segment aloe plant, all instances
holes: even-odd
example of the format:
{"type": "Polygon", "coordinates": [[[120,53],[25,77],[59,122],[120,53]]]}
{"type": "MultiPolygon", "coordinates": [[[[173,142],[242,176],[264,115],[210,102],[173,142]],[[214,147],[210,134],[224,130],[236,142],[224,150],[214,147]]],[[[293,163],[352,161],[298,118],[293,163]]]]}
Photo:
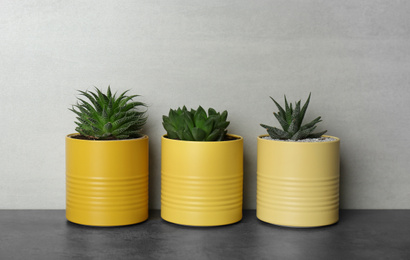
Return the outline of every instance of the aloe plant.
{"type": "Polygon", "coordinates": [[[306,124],[302,125],[303,120],[310,101],[311,93],[301,109],[301,101],[295,102],[295,106],[294,109],[292,103],[288,104],[286,97],[284,97],[285,101],[285,109],[281,106],[271,97],[270,97],[273,101],[279,110],[276,114],[274,111],[274,115],[278,121],[282,128],[281,129],[263,124],[260,125],[266,129],[269,135],[272,139],[289,140],[295,140],[293,141],[309,138],[318,138],[328,131],[327,130],[317,133],[312,133],[316,128],[316,124],[322,121],[320,116],[310,122],[306,124]]]}
{"type": "Polygon", "coordinates": [[[105,95],[100,89],[95,88],[95,92],[89,91],[83,91],[79,90],[81,96],[87,99],[79,98],[77,104],[72,106],[70,110],[77,115],[75,122],[77,126],[75,130],[87,139],[106,140],[124,139],[137,138],[141,136],[140,132],[147,120],[146,111],[139,111],[138,108],[147,106],[141,102],[133,101],[133,99],[139,95],[126,95],[129,90],[122,93],[117,97],[115,92],[113,95],[109,86],[105,95]]]}
{"type": "Polygon", "coordinates": [[[212,108],[208,108],[208,115],[200,105],[196,111],[195,109],[188,110],[184,105],[183,108],[179,108],[175,110],[170,109],[168,116],[163,115],[163,126],[167,133],[167,137],[171,139],[194,141],[223,141],[227,132],[226,129],[230,122],[226,121],[228,114],[226,110],[221,113],[217,112],[212,108]]]}

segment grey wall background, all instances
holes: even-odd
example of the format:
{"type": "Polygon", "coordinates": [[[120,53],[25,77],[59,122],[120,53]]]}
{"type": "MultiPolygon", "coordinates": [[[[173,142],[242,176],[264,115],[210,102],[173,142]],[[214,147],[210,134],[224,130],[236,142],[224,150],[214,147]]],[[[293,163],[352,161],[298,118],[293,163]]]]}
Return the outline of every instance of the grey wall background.
{"type": "Polygon", "coordinates": [[[310,91],[312,98],[307,120],[319,115],[323,118],[320,128],[341,139],[341,207],[352,209],[410,209],[409,111],[410,55],[410,2],[393,0],[338,1],[300,0],[239,1],[229,0],[89,1],[21,1],[1,0],[0,5],[0,134],[0,209],[65,209],[65,135],[74,132],[74,114],[66,109],[76,101],[77,89],[89,89],[95,86],[105,89],[109,85],[120,92],[131,88],[131,93],[143,95],[142,100],[150,104],[149,121],[144,130],[150,136],[150,204],[152,208],[160,208],[160,137],[163,133],[161,116],[173,108],[184,105],[195,108],[199,105],[229,111],[230,126],[229,131],[244,137],[245,178],[244,195],[244,208],[255,208],[256,186],[256,137],[264,132],[259,123],[276,124],[272,112],[276,109],[269,96],[282,100],[284,93],[291,100],[306,99],[310,91]]]}

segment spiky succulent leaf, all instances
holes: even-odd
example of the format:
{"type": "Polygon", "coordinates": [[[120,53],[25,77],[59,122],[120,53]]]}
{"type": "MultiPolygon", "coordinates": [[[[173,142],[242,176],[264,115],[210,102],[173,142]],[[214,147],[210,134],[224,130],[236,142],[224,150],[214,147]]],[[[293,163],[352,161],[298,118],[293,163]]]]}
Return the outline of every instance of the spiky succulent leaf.
{"type": "Polygon", "coordinates": [[[267,125],[261,124],[262,127],[265,128],[272,139],[293,140],[299,140],[309,138],[317,138],[321,136],[328,131],[324,131],[317,133],[312,133],[315,129],[317,123],[321,122],[321,116],[304,125],[302,125],[304,117],[310,101],[311,94],[309,94],[308,98],[301,109],[301,101],[295,102],[295,106],[294,109],[292,103],[288,103],[286,96],[284,97],[285,101],[285,109],[277,102],[271,97],[270,97],[273,101],[279,110],[276,114],[275,112],[274,115],[278,121],[281,126],[283,130],[273,127],[267,125]]]}
{"type": "Polygon", "coordinates": [[[163,126],[167,133],[167,137],[171,139],[194,141],[222,141],[227,133],[226,129],[230,122],[226,120],[228,114],[226,110],[221,113],[217,112],[212,108],[208,108],[208,113],[200,106],[196,109],[187,110],[185,106],[183,108],[179,108],[175,110],[170,109],[168,116],[163,115],[163,126]]]}
{"type": "Polygon", "coordinates": [[[308,138],[319,138],[327,132],[327,130],[324,130],[324,131],[316,133],[311,134],[306,137],[308,138]]]}
{"type": "Polygon", "coordinates": [[[300,124],[301,123],[299,119],[300,107],[300,101],[295,104],[295,108],[292,112],[291,118],[292,117],[291,121],[286,131],[292,136],[299,130],[300,124]]]}
{"type": "Polygon", "coordinates": [[[293,110],[292,103],[289,105],[287,101],[286,96],[284,96],[285,102],[285,108],[284,117],[288,125],[286,129],[287,132],[287,129],[291,123],[292,121],[293,110]]]}
{"type": "Polygon", "coordinates": [[[83,91],[79,90],[80,95],[86,98],[78,98],[77,104],[72,106],[70,110],[78,116],[76,122],[77,126],[76,131],[87,138],[101,140],[127,139],[132,138],[136,138],[141,136],[140,132],[147,120],[146,111],[141,111],[138,109],[142,107],[146,108],[145,104],[141,102],[135,102],[131,100],[139,95],[126,96],[127,91],[123,92],[117,99],[116,93],[112,94],[110,86],[109,86],[105,95],[100,89],[96,88],[94,92],[90,91],[83,91]]]}
{"type": "MultiPolygon", "coordinates": [[[[279,111],[278,114],[286,119],[286,113],[285,111],[280,104],[275,101],[272,97],[270,97],[273,101],[277,107],[279,111]]],[[[286,105],[286,109],[288,109],[287,106],[287,102],[286,105]]],[[[286,96],[285,99],[286,101],[286,96]]]]}
{"type": "Polygon", "coordinates": [[[311,95],[311,93],[309,93],[309,95],[307,99],[300,112],[299,118],[300,116],[300,122],[303,122],[304,117],[310,101],[311,95]]]}
{"type": "Polygon", "coordinates": [[[279,113],[275,113],[275,112],[273,113],[276,118],[282,127],[282,129],[283,129],[287,130],[288,126],[289,126],[286,120],[286,118],[282,117],[279,113]]]}
{"type": "Polygon", "coordinates": [[[262,127],[266,129],[270,136],[274,139],[289,139],[291,137],[290,133],[287,132],[282,130],[275,127],[268,126],[263,124],[261,124],[262,127]]]}
{"type": "Polygon", "coordinates": [[[294,141],[307,138],[307,136],[313,132],[316,128],[316,126],[315,126],[302,130],[301,129],[293,135],[290,139],[291,140],[296,140],[294,141]]]}
{"type": "Polygon", "coordinates": [[[322,121],[320,116],[310,122],[301,126],[301,130],[303,130],[311,127],[316,125],[318,123],[322,121]]]}

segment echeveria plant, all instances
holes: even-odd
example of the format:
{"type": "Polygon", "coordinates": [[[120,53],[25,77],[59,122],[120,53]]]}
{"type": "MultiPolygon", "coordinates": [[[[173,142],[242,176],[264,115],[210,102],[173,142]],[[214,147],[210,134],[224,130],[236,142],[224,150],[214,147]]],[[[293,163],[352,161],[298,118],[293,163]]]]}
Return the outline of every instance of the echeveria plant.
{"type": "Polygon", "coordinates": [[[208,115],[206,112],[200,105],[197,110],[192,109],[188,110],[184,105],[183,108],[179,108],[175,110],[170,109],[168,116],[163,115],[163,125],[167,133],[167,137],[171,139],[194,141],[223,141],[227,132],[226,129],[230,123],[227,119],[228,113],[226,110],[221,113],[217,112],[212,108],[208,108],[208,115]]]}

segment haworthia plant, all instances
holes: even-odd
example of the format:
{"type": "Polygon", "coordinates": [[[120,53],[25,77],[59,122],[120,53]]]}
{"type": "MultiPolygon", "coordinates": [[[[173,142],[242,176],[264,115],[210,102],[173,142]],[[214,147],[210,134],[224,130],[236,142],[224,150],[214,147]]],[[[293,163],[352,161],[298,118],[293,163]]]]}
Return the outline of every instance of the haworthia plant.
{"type": "Polygon", "coordinates": [[[87,99],[79,98],[77,104],[72,106],[71,110],[77,115],[76,120],[77,126],[75,130],[83,136],[90,139],[105,140],[126,139],[137,138],[141,136],[140,132],[147,120],[146,109],[140,112],[139,108],[146,108],[146,104],[132,100],[139,95],[126,95],[128,90],[124,92],[117,97],[115,92],[113,95],[109,86],[105,95],[100,89],[95,88],[95,92],[89,91],[83,91],[79,90],[81,96],[87,99]]]}
{"type": "Polygon", "coordinates": [[[194,141],[223,141],[227,132],[226,129],[230,123],[227,119],[228,113],[226,110],[221,113],[217,112],[212,108],[208,108],[208,115],[200,105],[196,111],[195,109],[188,110],[184,105],[183,108],[179,108],[175,110],[170,109],[168,116],[163,115],[163,126],[167,133],[167,137],[171,139],[194,141]]]}
{"type": "Polygon", "coordinates": [[[284,97],[285,101],[285,109],[281,106],[271,97],[270,97],[273,101],[277,107],[279,111],[277,113],[273,113],[278,121],[282,128],[281,129],[263,124],[260,125],[266,129],[269,135],[272,139],[291,140],[299,140],[309,138],[318,138],[328,131],[327,130],[316,133],[312,133],[316,128],[316,124],[322,121],[320,116],[310,122],[306,124],[302,125],[303,120],[310,101],[311,93],[302,108],[301,105],[301,101],[295,102],[295,106],[294,109],[292,103],[288,104],[286,97],[284,97]]]}

